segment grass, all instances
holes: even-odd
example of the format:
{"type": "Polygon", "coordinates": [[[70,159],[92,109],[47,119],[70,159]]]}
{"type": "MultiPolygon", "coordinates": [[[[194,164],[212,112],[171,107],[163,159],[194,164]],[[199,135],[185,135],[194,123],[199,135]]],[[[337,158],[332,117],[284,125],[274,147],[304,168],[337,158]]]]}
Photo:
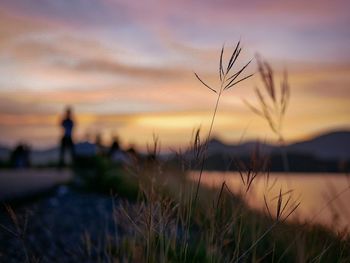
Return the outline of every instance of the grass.
{"type": "MultiPolygon", "coordinates": [[[[223,60],[224,48],[220,51],[219,72],[220,86],[214,89],[195,74],[199,81],[212,92],[217,95],[209,132],[205,139],[201,138],[199,128],[196,132],[187,154],[177,153],[180,165],[175,167],[170,166],[158,158],[159,142],[155,136],[153,146],[148,148],[151,158],[140,160],[128,167],[113,164],[101,157],[77,160],[75,168],[84,189],[109,194],[113,192],[112,200],[118,200],[114,206],[112,214],[116,230],[114,239],[106,234],[105,246],[101,248],[91,238],[87,232],[82,235],[82,247],[84,254],[78,257],[80,262],[350,262],[350,237],[348,232],[336,233],[322,226],[295,222],[286,221],[297,209],[300,203],[293,199],[290,191],[280,191],[272,206],[270,201],[265,200],[265,212],[253,210],[245,202],[257,178],[262,177],[268,182],[269,176],[267,161],[257,151],[252,155],[250,164],[244,165],[238,160],[233,160],[238,168],[244,189],[235,195],[224,181],[219,189],[211,189],[200,185],[204,166],[207,156],[208,144],[214,125],[221,96],[229,89],[251,76],[239,78],[250,62],[236,72],[231,73],[241,52],[240,43],[237,43],[225,67],[223,60]],[[198,181],[188,180],[188,172],[199,167],[198,181]],[[97,250],[98,257],[94,256],[93,250],[97,250]],[[122,198],[115,199],[115,194],[122,198]]],[[[288,103],[289,91],[286,77],[281,89],[281,99],[278,99],[274,88],[272,71],[266,63],[259,62],[260,70],[266,87],[266,91],[273,104],[269,105],[260,91],[256,91],[262,107],[261,110],[249,104],[252,110],[266,119],[278,136],[282,138],[281,123],[288,103]]],[[[23,247],[24,261],[32,262],[25,234],[26,221],[21,223],[9,207],[8,211],[14,226],[14,230],[1,226],[8,232],[20,240],[23,247]]]]}
{"type": "Polygon", "coordinates": [[[283,75],[283,79],[278,89],[276,86],[274,78],[274,73],[271,67],[268,63],[257,56],[257,61],[259,74],[261,78],[263,85],[263,89],[255,88],[255,92],[259,103],[259,107],[254,106],[244,99],[244,102],[253,112],[266,121],[272,132],[276,135],[281,146],[284,169],[287,173],[289,170],[289,164],[286,152],[284,148],[285,144],[283,133],[283,124],[290,98],[290,86],[288,82],[288,76],[286,70],[283,75]]]}
{"type": "Polygon", "coordinates": [[[279,262],[306,262],[314,260],[318,262],[331,262],[335,259],[346,262],[349,258],[349,236],[333,233],[329,230],[320,226],[285,222],[289,215],[294,212],[299,204],[291,204],[290,198],[281,192],[276,201],[276,209],[268,214],[262,214],[247,207],[244,201],[244,196],[233,195],[224,182],[219,190],[202,188],[200,192],[197,205],[193,206],[196,182],[191,182],[179,176],[179,172],[167,171],[166,174],[150,175],[150,181],[144,182],[142,187],[144,194],[135,205],[125,204],[118,212],[118,218],[122,218],[120,227],[126,231],[130,231],[130,235],[123,236],[123,243],[134,244],[128,248],[131,261],[136,262],[140,259],[131,256],[141,254],[142,262],[279,262]]]}
{"type": "Polygon", "coordinates": [[[108,194],[113,193],[117,193],[120,198],[125,198],[131,201],[136,201],[137,197],[139,193],[138,182],[136,178],[128,173],[120,164],[113,164],[109,159],[102,156],[94,156],[90,157],[80,157],[75,161],[74,168],[76,176],[79,181],[78,186],[84,190],[108,194]]]}
{"type": "Polygon", "coordinates": [[[199,77],[197,73],[194,73],[197,79],[206,87],[213,92],[217,94],[216,102],[213,113],[207,139],[204,145],[203,153],[201,157],[199,177],[194,200],[196,204],[199,188],[204,167],[204,164],[207,157],[208,144],[211,137],[212,132],[218,108],[222,94],[226,91],[237,85],[239,83],[253,76],[251,73],[250,75],[240,78],[241,75],[251,62],[251,60],[247,63],[241,68],[234,73],[232,71],[237,60],[242,50],[240,46],[240,41],[239,41],[231,55],[226,67],[224,65],[223,60],[224,50],[224,46],[222,47],[219,62],[219,79],[220,81],[219,88],[215,89],[206,83],[199,77]]]}

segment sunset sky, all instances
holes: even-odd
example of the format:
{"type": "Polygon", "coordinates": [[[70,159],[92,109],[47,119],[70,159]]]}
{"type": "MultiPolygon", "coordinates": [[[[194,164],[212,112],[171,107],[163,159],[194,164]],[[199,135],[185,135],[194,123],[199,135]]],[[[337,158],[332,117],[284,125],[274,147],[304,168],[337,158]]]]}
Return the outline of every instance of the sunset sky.
{"type": "MultiPolygon", "coordinates": [[[[228,50],[232,50],[237,41],[241,40],[243,47],[240,63],[246,62],[258,53],[271,63],[276,72],[278,85],[282,71],[287,68],[292,94],[284,129],[285,138],[289,141],[300,140],[316,134],[337,129],[350,129],[350,2],[346,0],[295,0],[277,1],[269,0],[235,1],[181,0],[175,1],[147,0],[141,1],[98,0],[0,0],[0,145],[13,145],[22,140],[39,149],[57,144],[61,131],[58,126],[60,116],[67,104],[73,105],[77,124],[75,135],[76,141],[91,138],[100,133],[107,144],[112,136],[118,134],[123,144],[134,143],[141,147],[152,141],[152,133],[158,134],[164,148],[188,144],[194,128],[201,126],[205,132],[208,127],[215,102],[215,94],[202,86],[194,76],[194,71],[214,86],[217,81],[218,63],[221,46],[225,43],[228,50]]],[[[259,75],[255,74],[253,78],[226,92],[221,102],[214,130],[216,136],[227,142],[255,139],[271,140],[275,139],[265,122],[254,115],[243,103],[243,99],[256,103],[253,88],[262,86],[259,75]]],[[[246,74],[258,71],[254,60],[246,74]]]]}

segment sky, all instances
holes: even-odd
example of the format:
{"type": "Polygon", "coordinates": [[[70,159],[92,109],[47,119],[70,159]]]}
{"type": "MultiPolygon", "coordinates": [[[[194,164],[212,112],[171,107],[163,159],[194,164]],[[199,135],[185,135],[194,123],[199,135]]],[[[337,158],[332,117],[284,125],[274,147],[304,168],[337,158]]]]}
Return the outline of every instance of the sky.
{"type": "MultiPolygon", "coordinates": [[[[291,94],[291,101],[285,119],[283,133],[287,141],[298,141],[320,133],[340,129],[350,129],[350,43],[349,16],[350,2],[345,0],[312,0],[308,1],[292,0],[279,1],[267,0],[237,1],[180,0],[176,1],[146,0],[142,1],[100,0],[0,0],[0,145],[14,145],[19,142],[25,142],[36,148],[50,147],[58,143],[61,133],[59,122],[66,105],[72,105],[76,119],[75,140],[92,140],[99,133],[106,144],[117,135],[124,146],[134,144],[141,148],[152,142],[153,134],[157,135],[165,148],[185,146],[190,142],[194,129],[201,127],[203,136],[207,133],[216,99],[215,94],[201,85],[193,73],[197,73],[211,85],[218,85],[218,62],[222,44],[231,53],[237,41],[241,41],[243,48],[237,67],[259,54],[270,63],[275,72],[277,86],[284,70],[288,71],[291,94]]],[[[253,88],[263,86],[258,74],[223,94],[212,135],[226,142],[256,139],[272,141],[277,140],[266,123],[248,109],[242,100],[257,103],[253,88]]],[[[254,59],[245,74],[257,73],[257,66],[254,59]]]]}

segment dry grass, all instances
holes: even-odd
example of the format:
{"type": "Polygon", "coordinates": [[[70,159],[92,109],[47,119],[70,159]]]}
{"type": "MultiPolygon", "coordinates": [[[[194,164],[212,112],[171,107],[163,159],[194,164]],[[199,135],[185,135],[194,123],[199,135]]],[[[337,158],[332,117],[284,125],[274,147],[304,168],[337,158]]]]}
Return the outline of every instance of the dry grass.
{"type": "Polygon", "coordinates": [[[274,73],[271,67],[267,62],[263,60],[258,56],[257,61],[259,74],[263,83],[263,89],[255,88],[255,92],[257,97],[260,104],[259,107],[255,107],[250,103],[244,100],[245,104],[256,114],[266,120],[268,124],[271,129],[278,137],[279,141],[283,142],[283,123],[289,102],[290,96],[290,87],[288,81],[288,76],[286,70],[283,75],[283,79],[278,89],[275,84],[274,73]]]}
{"type": "Polygon", "coordinates": [[[289,171],[289,165],[287,156],[284,148],[285,144],[283,133],[283,124],[290,98],[290,86],[288,82],[288,76],[286,71],[284,70],[283,79],[278,89],[275,83],[274,73],[271,67],[268,63],[257,56],[257,61],[259,74],[261,78],[263,85],[262,90],[256,87],[255,92],[260,106],[256,107],[244,99],[244,103],[256,114],[264,119],[268,124],[273,133],[276,135],[281,146],[282,152],[283,163],[285,171],[289,171]]]}
{"type": "Polygon", "coordinates": [[[241,53],[242,49],[240,46],[240,42],[238,42],[227,63],[226,68],[223,61],[224,51],[224,46],[222,47],[220,55],[219,64],[219,76],[220,83],[218,88],[214,88],[209,85],[200,78],[197,73],[194,73],[198,80],[206,87],[210,90],[217,94],[215,107],[213,113],[209,130],[206,141],[204,145],[203,154],[201,158],[200,164],[200,168],[199,177],[194,200],[197,201],[200,184],[206,158],[207,157],[208,143],[211,136],[221,96],[225,91],[230,89],[235,86],[239,83],[253,76],[253,74],[248,75],[244,77],[240,78],[241,75],[245,70],[251,62],[251,60],[248,62],[241,68],[234,73],[232,72],[235,64],[237,62],[238,58],[241,53]]]}

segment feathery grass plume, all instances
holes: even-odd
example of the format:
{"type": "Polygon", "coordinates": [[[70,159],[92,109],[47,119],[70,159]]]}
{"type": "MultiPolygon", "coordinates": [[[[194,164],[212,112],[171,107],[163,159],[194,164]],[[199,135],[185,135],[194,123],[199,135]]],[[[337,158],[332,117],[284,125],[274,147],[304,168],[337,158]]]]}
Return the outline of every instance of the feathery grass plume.
{"type": "MultiPolygon", "coordinates": [[[[266,172],[269,160],[266,156],[262,156],[260,152],[260,146],[258,143],[251,155],[249,164],[246,164],[242,161],[239,159],[234,159],[235,165],[238,172],[240,176],[242,182],[245,189],[245,194],[247,194],[256,178],[261,174],[263,174],[266,172]]],[[[268,171],[267,174],[268,176],[268,171]]]]}
{"type": "Polygon", "coordinates": [[[243,77],[241,76],[252,60],[248,61],[244,66],[235,72],[232,72],[235,64],[238,58],[241,53],[242,49],[239,41],[236,45],[234,50],[231,55],[229,60],[226,66],[224,64],[224,52],[225,47],[223,46],[221,50],[219,61],[219,78],[220,82],[219,87],[215,88],[212,87],[202,80],[197,73],[194,73],[197,79],[206,87],[217,95],[216,103],[215,105],[208,134],[206,141],[204,145],[204,153],[201,159],[200,166],[200,172],[198,180],[197,185],[194,201],[196,203],[198,195],[199,188],[204,167],[204,163],[206,159],[207,155],[208,143],[210,139],[221,96],[222,96],[223,92],[230,89],[239,83],[253,76],[253,73],[243,77]]]}
{"type": "MultiPolygon", "coordinates": [[[[277,137],[279,142],[282,147],[284,147],[285,141],[283,135],[283,123],[287,108],[289,103],[290,97],[290,87],[288,81],[288,76],[285,70],[283,74],[283,79],[280,85],[280,87],[278,90],[275,84],[274,75],[273,71],[270,65],[265,61],[258,56],[256,58],[258,66],[258,70],[262,80],[264,89],[259,89],[255,86],[255,92],[260,105],[257,107],[245,100],[242,101],[252,110],[253,114],[254,113],[266,120],[270,128],[277,137]]],[[[289,169],[288,161],[285,153],[283,150],[283,161],[285,170],[288,171],[289,169]]]]}
{"type": "MultiPolygon", "coordinates": [[[[294,200],[292,200],[292,191],[288,191],[283,194],[281,188],[278,196],[271,200],[277,200],[276,205],[276,210],[275,219],[274,223],[269,226],[261,236],[256,239],[247,250],[235,260],[237,263],[242,261],[267,235],[276,227],[278,223],[284,223],[295,211],[299,207],[301,203],[294,200]],[[288,196],[285,201],[284,196],[288,196]]],[[[271,219],[273,219],[272,211],[271,210],[266,199],[266,197],[264,194],[264,200],[267,211],[271,219]]]]}
{"type": "Polygon", "coordinates": [[[277,135],[279,140],[283,142],[283,136],[282,132],[283,120],[286,112],[290,97],[290,87],[288,81],[288,76],[286,70],[284,73],[282,82],[278,91],[275,85],[273,71],[271,67],[267,62],[262,60],[258,55],[257,59],[258,69],[259,73],[263,82],[266,95],[259,89],[255,87],[255,92],[259,101],[260,105],[260,109],[254,106],[244,99],[244,102],[252,111],[267,121],[272,131],[277,135]]]}
{"type": "MultiPolygon", "coordinates": [[[[271,201],[277,200],[276,203],[276,212],[275,216],[276,220],[282,222],[286,221],[293,212],[299,207],[301,203],[296,200],[294,200],[293,195],[293,190],[289,190],[283,193],[281,188],[278,195],[270,200],[271,201]]],[[[264,194],[264,199],[265,207],[270,217],[273,218],[270,207],[269,206],[265,195],[264,194]]]]}

